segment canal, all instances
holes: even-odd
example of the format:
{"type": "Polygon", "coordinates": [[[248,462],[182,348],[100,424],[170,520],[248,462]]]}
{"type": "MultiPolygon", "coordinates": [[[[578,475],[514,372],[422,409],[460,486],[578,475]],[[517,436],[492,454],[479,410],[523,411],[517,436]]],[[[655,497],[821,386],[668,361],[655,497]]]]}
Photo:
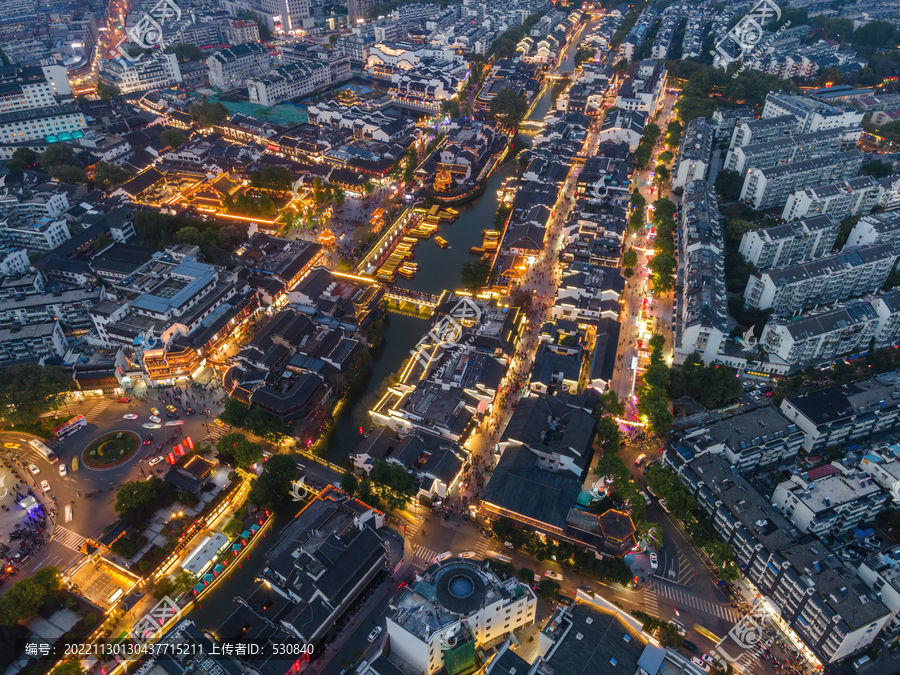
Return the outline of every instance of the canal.
{"type": "MultiPolygon", "coordinates": [[[[449,242],[449,248],[441,249],[430,239],[423,241],[415,251],[415,262],[419,263],[419,274],[412,280],[401,279],[403,287],[438,295],[446,289],[453,290],[459,287],[459,270],[464,262],[473,258],[469,252],[470,247],[481,245],[481,230],[492,229],[498,202],[498,191],[506,180],[517,172],[517,163],[514,157],[494,170],[488,181],[486,191],[476,200],[457,209],[461,214],[455,222],[440,225],[438,234],[449,242]]],[[[365,388],[356,400],[342,407],[322,456],[337,464],[342,464],[355,449],[362,438],[359,427],[366,425],[366,413],[389,376],[396,374],[425,331],[427,322],[407,315],[388,314],[383,346],[372,354],[371,372],[365,388]]],[[[297,504],[282,504],[265,539],[260,541],[238,569],[232,570],[230,578],[192,610],[189,617],[202,629],[214,632],[235,609],[234,596],[252,593],[254,579],[264,566],[266,554],[277,541],[278,533],[296,516],[297,504]]],[[[542,119],[551,106],[550,87],[546,87],[534,108],[530,119],[542,119]]],[[[522,130],[520,140],[529,147],[537,130],[522,130]]]]}

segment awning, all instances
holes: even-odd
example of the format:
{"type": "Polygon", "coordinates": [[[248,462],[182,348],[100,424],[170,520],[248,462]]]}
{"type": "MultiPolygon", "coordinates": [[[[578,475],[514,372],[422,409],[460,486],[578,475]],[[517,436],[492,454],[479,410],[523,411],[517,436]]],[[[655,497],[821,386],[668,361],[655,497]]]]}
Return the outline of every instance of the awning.
{"type": "Polygon", "coordinates": [[[33,496],[29,496],[20,502],[20,506],[27,511],[34,507],[38,505],[37,501],[33,496]]]}
{"type": "Polygon", "coordinates": [[[251,537],[251,532],[244,530],[239,537],[243,539],[251,537]]]}
{"type": "Polygon", "coordinates": [[[213,569],[213,573],[216,575],[220,574],[224,569],[224,568],[221,564],[217,564],[213,569]]]}
{"type": "Polygon", "coordinates": [[[199,592],[203,590],[204,586],[203,582],[198,582],[193,588],[194,591],[199,592]]]}
{"type": "Polygon", "coordinates": [[[233,544],[232,549],[233,552],[237,552],[241,549],[242,545],[240,542],[236,542],[238,543],[233,544]]]}
{"type": "Polygon", "coordinates": [[[208,573],[209,574],[205,574],[202,578],[203,583],[206,584],[210,583],[214,578],[214,576],[213,575],[208,573]]]}
{"type": "Polygon", "coordinates": [[[258,524],[253,524],[250,529],[251,533],[255,534],[260,528],[260,525],[258,524]]]}

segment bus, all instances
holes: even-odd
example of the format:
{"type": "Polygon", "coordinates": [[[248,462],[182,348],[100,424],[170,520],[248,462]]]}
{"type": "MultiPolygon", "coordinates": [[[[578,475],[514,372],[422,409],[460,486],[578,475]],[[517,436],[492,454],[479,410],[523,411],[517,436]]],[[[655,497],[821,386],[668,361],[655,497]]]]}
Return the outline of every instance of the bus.
{"type": "Polygon", "coordinates": [[[31,447],[43,456],[51,463],[55,463],[58,459],[56,455],[44,444],[39,439],[30,439],[28,442],[31,447]]]}
{"type": "Polygon", "coordinates": [[[87,423],[83,415],[78,415],[54,430],[54,437],[58,440],[62,440],[76,432],[80,429],[86,427],[87,423]]]}

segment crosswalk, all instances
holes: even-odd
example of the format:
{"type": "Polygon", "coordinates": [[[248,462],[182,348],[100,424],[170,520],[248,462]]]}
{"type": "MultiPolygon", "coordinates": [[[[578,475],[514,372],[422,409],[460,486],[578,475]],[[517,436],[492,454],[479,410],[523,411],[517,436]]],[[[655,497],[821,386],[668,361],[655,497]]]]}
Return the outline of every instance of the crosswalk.
{"type": "MultiPolygon", "coordinates": [[[[413,544],[413,566],[423,569],[432,563],[435,557],[444,551],[434,550],[426,546],[419,544],[413,544]]],[[[489,548],[488,540],[482,539],[473,544],[471,548],[466,551],[474,554],[473,560],[483,560],[489,548]]],[[[415,531],[412,525],[408,525],[406,533],[408,538],[412,538],[413,534],[420,527],[421,523],[415,523],[415,531]]],[[[455,556],[464,552],[462,551],[451,551],[455,556]]]]}
{"type": "Polygon", "coordinates": [[[90,422],[97,418],[113,401],[110,399],[101,399],[89,411],[83,414],[86,421],[90,422]]]}
{"type": "Polygon", "coordinates": [[[659,617],[659,609],[658,596],[654,584],[651,582],[643,588],[644,602],[644,606],[647,612],[653,616],[659,617]]]}
{"type": "Polygon", "coordinates": [[[656,592],[657,598],[661,596],[684,607],[689,607],[704,613],[736,623],[740,620],[741,616],[737,610],[712,602],[694,594],[685,591],[678,587],[654,580],[647,586],[652,586],[656,592]]]}
{"type": "Polygon", "coordinates": [[[83,536],[64,527],[57,525],[54,531],[53,541],[57,542],[68,548],[78,551],[87,539],[83,536]]]}

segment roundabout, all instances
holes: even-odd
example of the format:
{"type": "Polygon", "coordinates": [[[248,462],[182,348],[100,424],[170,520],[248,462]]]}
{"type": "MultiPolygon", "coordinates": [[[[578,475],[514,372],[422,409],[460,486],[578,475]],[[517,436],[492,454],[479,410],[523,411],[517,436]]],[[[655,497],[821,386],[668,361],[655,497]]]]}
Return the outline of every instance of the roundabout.
{"type": "Polygon", "coordinates": [[[82,457],[83,466],[91,469],[100,470],[114,468],[126,462],[132,458],[141,446],[142,442],[140,437],[132,431],[120,430],[105,434],[92,441],[83,452],[82,457]]]}

